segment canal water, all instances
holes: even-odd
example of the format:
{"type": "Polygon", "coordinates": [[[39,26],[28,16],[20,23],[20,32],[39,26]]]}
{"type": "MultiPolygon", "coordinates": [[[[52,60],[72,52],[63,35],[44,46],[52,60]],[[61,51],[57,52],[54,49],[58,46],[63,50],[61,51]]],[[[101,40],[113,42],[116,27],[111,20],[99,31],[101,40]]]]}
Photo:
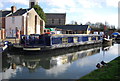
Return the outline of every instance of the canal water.
{"type": "MultiPolygon", "coordinates": [[[[100,61],[109,62],[117,57],[118,57],[118,50],[119,44],[112,44],[114,45],[106,46],[99,46],[86,49],[69,53],[65,53],[65,52],[59,54],[59,52],[62,52],[60,48],[57,52],[57,54],[56,55],[53,49],[53,52],[46,52],[49,54],[42,54],[39,52],[27,52],[19,51],[11,52],[5,51],[7,52],[2,53],[2,69],[0,73],[1,75],[2,73],[2,79],[78,79],[83,76],[87,74],[96,69],[96,64],[102,62],[100,61]]],[[[65,51],[67,51],[66,48],[65,51]]]]}

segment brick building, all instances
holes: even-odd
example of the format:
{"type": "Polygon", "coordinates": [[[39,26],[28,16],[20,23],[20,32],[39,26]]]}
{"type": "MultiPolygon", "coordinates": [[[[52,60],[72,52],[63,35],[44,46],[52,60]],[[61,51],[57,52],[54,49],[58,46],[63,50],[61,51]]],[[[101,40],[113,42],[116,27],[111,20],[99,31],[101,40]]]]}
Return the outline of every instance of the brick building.
{"type": "Polygon", "coordinates": [[[47,20],[46,25],[65,25],[66,23],[66,13],[46,13],[46,18],[47,20]]]}
{"type": "Polygon", "coordinates": [[[5,37],[5,28],[6,24],[5,21],[7,16],[13,12],[6,10],[1,10],[0,13],[0,39],[5,39],[6,35],[5,37]]]}

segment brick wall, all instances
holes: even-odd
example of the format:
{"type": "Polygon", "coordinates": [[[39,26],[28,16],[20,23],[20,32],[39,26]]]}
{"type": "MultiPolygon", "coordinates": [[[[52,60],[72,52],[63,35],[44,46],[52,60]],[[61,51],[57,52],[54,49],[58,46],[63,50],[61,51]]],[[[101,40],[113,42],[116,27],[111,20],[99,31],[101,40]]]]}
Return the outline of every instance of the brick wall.
{"type": "Polygon", "coordinates": [[[2,18],[2,28],[5,28],[5,18],[2,18]]]}
{"type": "Polygon", "coordinates": [[[0,39],[5,39],[5,29],[1,29],[3,30],[0,30],[0,39]]]}
{"type": "Polygon", "coordinates": [[[65,25],[66,21],[66,13],[46,13],[46,18],[47,20],[46,25],[65,25]]]}

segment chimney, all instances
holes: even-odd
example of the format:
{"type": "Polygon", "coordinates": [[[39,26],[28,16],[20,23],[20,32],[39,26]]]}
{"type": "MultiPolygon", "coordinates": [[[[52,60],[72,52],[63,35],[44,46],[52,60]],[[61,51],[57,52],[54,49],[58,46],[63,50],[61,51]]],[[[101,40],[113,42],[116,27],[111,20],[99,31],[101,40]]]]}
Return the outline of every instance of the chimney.
{"type": "Polygon", "coordinates": [[[12,6],[11,9],[12,13],[16,12],[17,8],[16,10],[16,6],[12,6]]]}

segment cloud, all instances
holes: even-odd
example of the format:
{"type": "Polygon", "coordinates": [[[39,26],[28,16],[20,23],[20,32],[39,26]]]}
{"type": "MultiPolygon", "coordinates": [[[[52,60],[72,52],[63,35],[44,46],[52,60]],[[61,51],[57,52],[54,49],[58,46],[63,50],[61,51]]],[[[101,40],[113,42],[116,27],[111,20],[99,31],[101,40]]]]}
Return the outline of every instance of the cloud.
{"type": "Polygon", "coordinates": [[[27,5],[28,7],[29,4],[29,0],[23,0],[25,1],[21,0],[2,0],[3,3],[9,3],[16,4],[27,5]]]}
{"type": "Polygon", "coordinates": [[[119,53],[119,47],[120,45],[115,45],[113,48],[112,46],[108,52],[108,54],[118,55],[119,53]],[[113,49],[115,50],[112,50],[113,49]]]}
{"type": "Polygon", "coordinates": [[[102,4],[106,1],[104,0],[42,0],[39,2],[43,2],[50,6],[62,8],[68,7],[72,8],[78,6],[78,5],[85,8],[98,7],[102,7],[102,4]]]}
{"type": "Polygon", "coordinates": [[[118,27],[118,17],[117,13],[113,14],[112,13],[105,15],[107,14],[103,14],[92,11],[90,11],[87,13],[88,12],[84,13],[84,19],[83,20],[84,24],[88,21],[92,22],[93,23],[100,22],[105,23],[106,20],[110,25],[116,25],[114,26],[118,27]],[[88,13],[89,13],[89,14],[88,15],[88,13]]]}
{"type": "Polygon", "coordinates": [[[59,13],[65,13],[66,11],[66,9],[62,8],[51,8],[53,9],[48,9],[47,8],[46,13],[56,13],[54,12],[59,13]]]}
{"type": "Polygon", "coordinates": [[[109,25],[116,25],[114,26],[118,27],[118,13],[108,13],[110,12],[106,13],[101,13],[94,11],[96,10],[88,9],[78,9],[80,10],[74,13],[67,13],[67,24],[71,23],[71,21],[77,21],[79,25],[79,23],[80,23],[84,24],[89,21],[92,23],[100,22],[105,23],[105,21],[108,22],[109,25]],[[75,14],[73,15],[71,17],[71,14],[75,14]]]}
{"type": "Polygon", "coordinates": [[[85,8],[88,8],[97,7],[101,8],[103,3],[104,3],[104,0],[77,0],[78,4],[85,8]]]}
{"type": "MultiPolygon", "coordinates": [[[[92,8],[96,7],[101,8],[103,7],[103,5],[115,7],[118,7],[118,1],[120,0],[37,0],[40,2],[38,3],[43,3],[52,7],[55,8],[55,7],[65,9],[64,11],[69,8],[70,8],[71,11],[71,8],[81,7],[86,8],[92,8]]],[[[25,1],[21,0],[1,0],[0,7],[3,7],[3,2],[6,3],[6,2],[9,3],[16,4],[20,4],[28,6],[29,4],[29,0],[23,0],[25,1]]]]}
{"type": "Polygon", "coordinates": [[[118,7],[118,3],[120,0],[77,0],[77,2],[83,6],[85,8],[90,8],[95,7],[102,8],[104,4],[105,5],[108,6],[109,8],[109,6],[117,8],[118,7]]]}
{"type": "Polygon", "coordinates": [[[70,7],[74,7],[76,5],[74,0],[42,0],[39,2],[45,2],[47,5],[60,8],[70,7]]]}
{"type": "Polygon", "coordinates": [[[106,5],[109,6],[117,8],[118,7],[118,3],[120,0],[106,0],[106,5]]]}
{"type": "Polygon", "coordinates": [[[70,64],[68,63],[66,64],[64,64],[59,66],[59,65],[52,68],[48,70],[46,70],[46,73],[52,75],[56,76],[60,75],[60,74],[65,72],[70,66],[70,64]]]}
{"type": "Polygon", "coordinates": [[[11,8],[5,8],[5,10],[11,10],[11,8]]]}
{"type": "Polygon", "coordinates": [[[9,79],[15,76],[16,76],[17,72],[22,72],[23,69],[19,66],[17,66],[16,69],[12,70],[14,69],[11,69],[11,67],[4,72],[2,74],[2,79],[9,79]]]}
{"type": "Polygon", "coordinates": [[[0,6],[0,8],[3,8],[3,3],[1,1],[0,6]]]}

